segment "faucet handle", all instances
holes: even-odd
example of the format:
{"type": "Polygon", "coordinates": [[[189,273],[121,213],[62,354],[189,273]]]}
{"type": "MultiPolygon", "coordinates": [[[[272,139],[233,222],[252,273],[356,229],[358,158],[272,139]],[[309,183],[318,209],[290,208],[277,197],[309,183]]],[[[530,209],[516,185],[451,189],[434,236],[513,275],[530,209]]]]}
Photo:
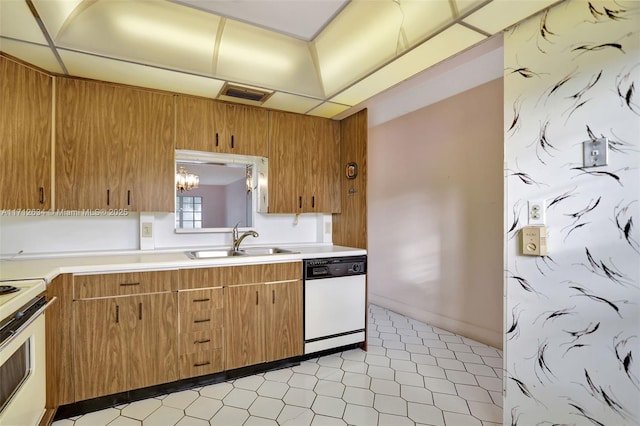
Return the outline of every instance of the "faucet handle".
{"type": "Polygon", "coordinates": [[[234,241],[238,239],[238,227],[240,222],[238,222],[233,228],[232,232],[232,236],[234,240],[234,241]]]}

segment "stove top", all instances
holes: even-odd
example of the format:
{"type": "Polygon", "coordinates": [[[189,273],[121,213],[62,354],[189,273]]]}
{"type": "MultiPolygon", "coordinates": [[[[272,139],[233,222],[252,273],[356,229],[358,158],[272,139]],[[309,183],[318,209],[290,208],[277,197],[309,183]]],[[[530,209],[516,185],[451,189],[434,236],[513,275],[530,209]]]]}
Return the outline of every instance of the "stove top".
{"type": "Polygon", "coordinates": [[[36,279],[38,280],[7,281],[5,282],[0,282],[0,321],[4,320],[29,302],[38,295],[46,290],[46,285],[44,280],[36,279]]]}

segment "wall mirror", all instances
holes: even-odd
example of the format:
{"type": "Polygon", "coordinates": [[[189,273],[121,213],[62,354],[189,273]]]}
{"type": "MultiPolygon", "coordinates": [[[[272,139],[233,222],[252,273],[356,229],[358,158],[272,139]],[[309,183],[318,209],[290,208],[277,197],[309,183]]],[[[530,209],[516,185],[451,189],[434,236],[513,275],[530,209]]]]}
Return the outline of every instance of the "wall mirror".
{"type": "Polygon", "coordinates": [[[192,178],[197,177],[198,182],[197,187],[187,189],[180,188],[179,178],[176,174],[175,229],[177,233],[220,232],[229,232],[237,223],[240,229],[254,226],[256,213],[267,212],[268,206],[267,188],[268,162],[267,158],[259,157],[180,150],[176,150],[176,173],[181,172],[188,174],[192,178]]]}

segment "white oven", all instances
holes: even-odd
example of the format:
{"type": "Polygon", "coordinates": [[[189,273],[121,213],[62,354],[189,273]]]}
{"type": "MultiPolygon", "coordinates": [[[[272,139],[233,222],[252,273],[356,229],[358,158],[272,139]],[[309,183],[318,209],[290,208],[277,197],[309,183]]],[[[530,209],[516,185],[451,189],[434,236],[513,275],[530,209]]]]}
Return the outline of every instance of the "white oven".
{"type": "Polygon", "coordinates": [[[39,280],[0,283],[0,424],[4,426],[27,426],[36,425],[40,422],[45,410],[46,385],[45,366],[45,319],[44,312],[53,300],[47,304],[45,298],[38,295],[45,290],[44,282],[39,280]],[[5,294],[1,293],[8,288],[18,289],[5,294]]]}

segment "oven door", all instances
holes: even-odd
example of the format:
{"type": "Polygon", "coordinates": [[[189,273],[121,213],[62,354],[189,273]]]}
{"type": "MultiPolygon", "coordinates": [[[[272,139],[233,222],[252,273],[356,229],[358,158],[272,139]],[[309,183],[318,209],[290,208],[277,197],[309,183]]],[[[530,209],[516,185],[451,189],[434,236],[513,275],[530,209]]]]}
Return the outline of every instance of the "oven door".
{"type": "Polygon", "coordinates": [[[40,309],[30,318],[23,325],[17,332],[0,344],[0,425],[38,425],[44,413],[46,385],[45,370],[45,318],[43,312],[46,306],[40,309]]]}

